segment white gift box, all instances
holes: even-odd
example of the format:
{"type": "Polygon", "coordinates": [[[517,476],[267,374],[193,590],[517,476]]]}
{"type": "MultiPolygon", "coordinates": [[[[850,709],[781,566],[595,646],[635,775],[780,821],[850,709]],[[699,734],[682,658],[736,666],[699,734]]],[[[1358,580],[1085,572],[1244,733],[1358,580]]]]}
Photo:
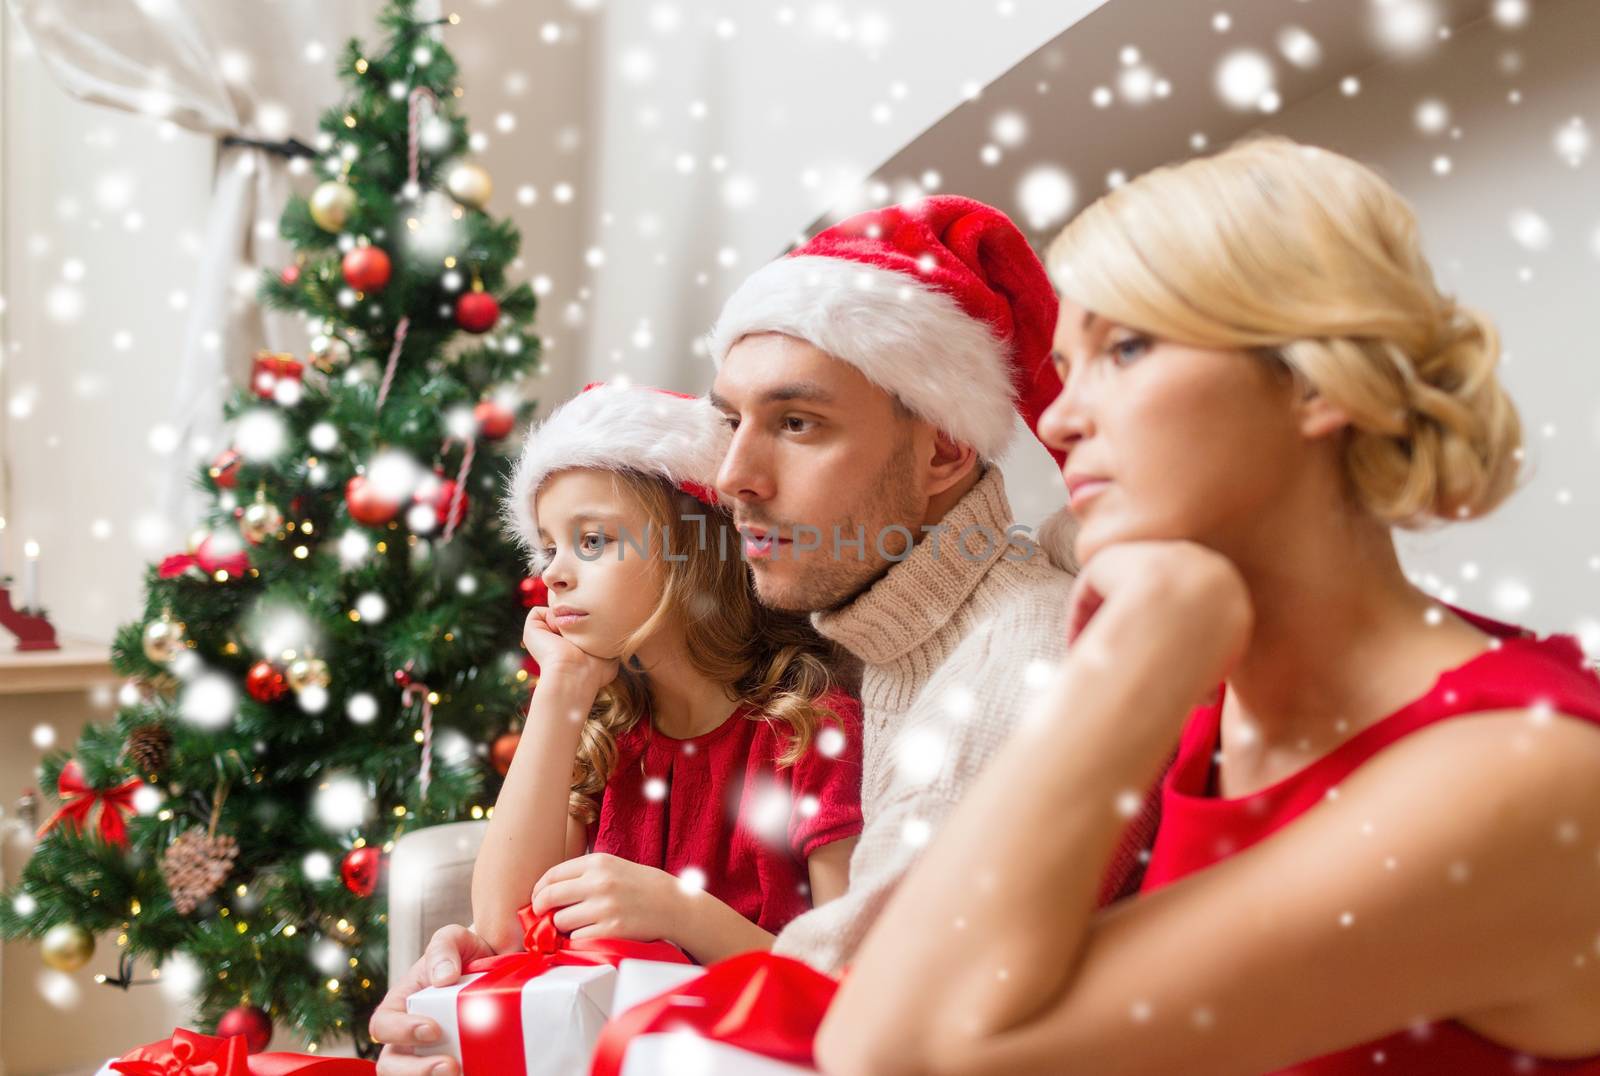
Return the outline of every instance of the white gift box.
{"type": "MultiPolygon", "coordinates": [[[[806,1076],[817,1071],[756,1054],[685,1031],[643,1034],[630,1040],[623,1064],[622,1076],[806,1076]]],[[[619,1015],[636,1005],[706,973],[701,966],[626,959],[619,966],[612,1013],[619,1015]]]]}
{"type": "Polygon", "coordinates": [[[617,1015],[636,1005],[704,974],[706,969],[700,965],[635,959],[625,959],[619,964],[612,1010],[613,1015],[617,1015]]]}
{"type": "Polygon", "coordinates": [[[815,1076],[816,1070],[780,1061],[708,1039],[687,1030],[640,1035],[630,1041],[623,1063],[622,1076],[815,1076]]]}
{"type": "MultiPolygon", "coordinates": [[[[599,1033],[610,1013],[617,973],[611,966],[556,966],[530,979],[520,987],[520,1009],[526,1076],[571,1076],[586,1073],[599,1033]]],[[[476,1002],[469,996],[464,1014],[458,1011],[458,995],[481,976],[469,975],[453,986],[426,988],[407,997],[407,1011],[437,1020],[444,1032],[440,1044],[415,1050],[419,1054],[448,1056],[461,1061],[461,1020],[466,1020],[471,1031],[476,1002]]],[[[493,1003],[481,1002],[480,1019],[494,1020],[493,1003]]],[[[475,1072],[464,1068],[464,1076],[516,1076],[512,1074],[475,1072]]]]}

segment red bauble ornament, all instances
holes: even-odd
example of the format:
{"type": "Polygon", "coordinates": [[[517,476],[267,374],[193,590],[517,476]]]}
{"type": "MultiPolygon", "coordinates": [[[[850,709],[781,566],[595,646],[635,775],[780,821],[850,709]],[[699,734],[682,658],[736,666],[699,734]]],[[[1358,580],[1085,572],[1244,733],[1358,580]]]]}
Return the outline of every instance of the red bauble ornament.
{"type": "Polygon", "coordinates": [[[391,274],[390,258],[382,248],[368,245],[355,247],[345,255],[341,263],[342,274],[349,285],[361,292],[377,292],[388,284],[391,274]]]}
{"type": "Polygon", "coordinates": [[[490,757],[491,765],[500,776],[504,777],[508,772],[520,739],[520,732],[511,731],[503,734],[496,738],[491,746],[490,757]]]}
{"type": "Polygon", "coordinates": [[[300,278],[301,270],[299,264],[286,266],[280,273],[280,281],[286,286],[294,286],[300,278]]]}
{"type": "Polygon", "coordinates": [[[403,688],[410,685],[412,681],[412,677],[408,671],[404,669],[397,669],[393,674],[394,681],[397,686],[403,688]]]}
{"type": "Polygon", "coordinates": [[[266,660],[260,660],[250,667],[246,679],[246,686],[250,696],[260,702],[269,703],[281,698],[288,691],[288,684],[283,671],[266,660]]]}
{"type": "Polygon", "coordinates": [[[256,352],[253,359],[250,383],[252,391],[262,399],[274,399],[279,382],[287,380],[301,381],[305,366],[288,353],[275,353],[263,350],[256,352]]]}
{"type": "Polygon", "coordinates": [[[548,604],[548,589],[541,577],[526,577],[519,581],[518,588],[523,607],[531,609],[535,606],[548,604]]]}
{"type": "Polygon", "coordinates": [[[507,436],[515,426],[515,412],[492,400],[485,400],[476,405],[473,413],[480,435],[488,440],[498,440],[507,436]]]}
{"type": "Polygon", "coordinates": [[[236,450],[229,448],[219,454],[211,463],[208,473],[217,487],[224,489],[232,489],[236,486],[241,457],[236,450]]]}
{"type": "Polygon", "coordinates": [[[355,475],[348,481],[345,493],[347,507],[352,520],[367,526],[382,526],[393,520],[401,507],[398,503],[384,498],[363,475],[355,475]]]}
{"type": "Polygon", "coordinates": [[[376,846],[365,845],[350,850],[341,861],[340,871],[342,882],[351,893],[364,898],[372,895],[378,884],[381,865],[381,852],[376,846]]]}
{"type": "MultiPolygon", "coordinates": [[[[424,482],[413,498],[414,503],[427,504],[433,508],[437,522],[436,526],[441,528],[445,527],[458,486],[455,481],[444,477],[443,473],[436,470],[433,479],[424,482]]],[[[454,525],[459,527],[467,512],[469,501],[468,495],[463,491],[455,511],[454,525]]]]}
{"type": "Polygon", "coordinates": [[[459,326],[469,332],[478,333],[488,332],[498,321],[500,314],[500,308],[497,300],[487,292],[473,291],[462,295],[456,305],[455,316],[459,326]]]}
{"type": "Polygon", "coordinates": [[[217,1024],[216,1034],[224,1038],[240,1035],[245,1037],[247,1051],[252,1054],[262,1052],[269,1045],[273,1032],[273,1026],[269,1014],[261,1008],[251,1005],[241,1005],[226,1012],[217,1024]]]}

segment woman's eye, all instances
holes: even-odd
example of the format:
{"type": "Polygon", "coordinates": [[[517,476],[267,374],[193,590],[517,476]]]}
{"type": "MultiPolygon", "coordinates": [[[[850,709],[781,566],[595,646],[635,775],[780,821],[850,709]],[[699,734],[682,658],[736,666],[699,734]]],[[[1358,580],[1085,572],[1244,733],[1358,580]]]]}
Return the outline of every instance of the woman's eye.
{"type": "Polygon", "coordinates": [[[1124,364],[1134,361],[1148,351],[1151,345],[1150,338],[1141,336],[1133,336],[1118,341],[1110,345],[1107,350],[1118,363],[1124,364]]]}

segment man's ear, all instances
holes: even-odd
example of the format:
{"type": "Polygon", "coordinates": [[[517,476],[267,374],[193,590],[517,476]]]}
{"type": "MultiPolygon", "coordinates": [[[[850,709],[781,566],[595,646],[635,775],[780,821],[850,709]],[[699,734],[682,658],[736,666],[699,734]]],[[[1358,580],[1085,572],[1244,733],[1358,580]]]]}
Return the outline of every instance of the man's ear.
{"type": "Polygon", "coordinates": [[[1318,439],[1332,435],[1349,428],[1352,424],[1349,414],[1314,389],[1308,387],[1303,397],[1296,403],[1297,423],[1302,434],[1309,439],[1318,439]]]}
{"type": "Polygon", "coordinates": [[[976,450],[969,444],[957,441],[944,432],[930,425],[933,438],[927,458],[927,491],[930,496],[935,496],[957,485],[978,463],[976,450]]]}

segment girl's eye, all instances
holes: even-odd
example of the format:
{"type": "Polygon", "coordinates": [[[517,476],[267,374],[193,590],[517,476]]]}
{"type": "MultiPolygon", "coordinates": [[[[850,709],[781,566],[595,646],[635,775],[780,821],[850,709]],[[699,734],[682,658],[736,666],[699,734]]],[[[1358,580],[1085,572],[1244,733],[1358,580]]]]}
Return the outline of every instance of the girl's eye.
{"type": "Polygon", "coordinates": [[[1131,336],[1112,343],[1107,349],[1110,355],[1120,364],[1127,364],[1139,358],[1149,350],[1151,343],[1149,337],[1139,336],[1131,336]]]}
{"type": "Polygon", "coordinates": [[[554,546],[547,546],[542,551],[544,559],[547,563],[555,558],[556,551],[554,546]]]}
{"type": "Polygon", "coordinates": [[[581,544],[586,551],[595,551],[603,548],[607,540],[605,534],[593,533],[588,533],[583,536],[581,544]]]}

